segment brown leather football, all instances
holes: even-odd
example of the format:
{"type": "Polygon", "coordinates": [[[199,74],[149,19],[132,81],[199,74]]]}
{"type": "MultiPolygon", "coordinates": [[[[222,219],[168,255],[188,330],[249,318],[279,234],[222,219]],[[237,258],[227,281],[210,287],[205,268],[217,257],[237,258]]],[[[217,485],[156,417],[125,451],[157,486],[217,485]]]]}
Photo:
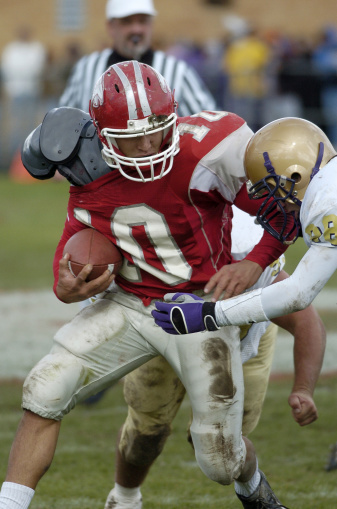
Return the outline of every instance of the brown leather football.
{"type": "Polygon", "coordinates": [[[87,263],[93,265],[92,271],[86,281],[90,281],[100,276],[103,272],[109,268],[113,274],[118,274],[123,262],[121,253],[117,247],[105,236],[93,228],[86,228],[73,235],[67,242],[64,247],[63,254],[70,253],[70,259],[68,263],[69,269],[75,277],[87,263]]]}

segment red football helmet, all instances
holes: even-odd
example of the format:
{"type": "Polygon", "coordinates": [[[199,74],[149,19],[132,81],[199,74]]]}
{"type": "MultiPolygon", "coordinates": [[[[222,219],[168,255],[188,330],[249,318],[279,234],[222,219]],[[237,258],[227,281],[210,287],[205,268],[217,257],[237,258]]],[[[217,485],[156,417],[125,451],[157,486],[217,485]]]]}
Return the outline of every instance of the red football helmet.
{"type": "Polygon", "coordinates": [[[176,124],[177,120],[176,109],[177,105],[174,96],[164,78],[154,69],[150,66],[136,61],[126,61],[111,66],[99,79],[94,88],[89,110],[103,145],[102,155],[107,164],[113,168],[118,168],[123,176],[134,181],[145,182],[156,180],[161,178],[171,170],[173,162],[173,157],[179,152],[179,135],[176,124]],[[160,151],[156,154],[144,157],[127,157],[118,148],[116,139],[149,135],[163,130],[163,139],[160,151]]]}

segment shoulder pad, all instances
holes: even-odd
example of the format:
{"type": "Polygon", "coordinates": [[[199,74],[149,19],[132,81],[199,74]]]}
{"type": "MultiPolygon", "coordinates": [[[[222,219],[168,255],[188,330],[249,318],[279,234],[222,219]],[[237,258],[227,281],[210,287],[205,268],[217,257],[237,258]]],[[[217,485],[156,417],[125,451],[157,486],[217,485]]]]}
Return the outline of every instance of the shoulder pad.
{"type": "Polygon", "coordinates": [[[56,170],[56,166],[46,159],[41,152],[40,147],[40,139],[41,125],[39,125],[27,138],[24,143],[22,148],[21,155],[22,162],[29,174],[35,178],[42,180],[52,178],[54,175],[56,170]]]}
{"type": "Polygon", "coordinates": [[[82,135],[78,151],[75,157],[64,164],[58,164],[57,168],[59,173],[65,177],[68,181],[77,186],[81,186],[91,182],[106,174],[111,172],[111,168],[106,164],[101,155],[102,145],[97,134],[96,129],[94,129],[94,135],[86,137],[82,135]]]}
{"type": "Polygon", "coordinates": [[[95,130],[89,114],[77,108],[61,107],[50,110],[46,115],[42,123],[40,138],[40,148],[44,157],[55,164],[64,163],[76,155],[82,131],[86,124],[91,123],[85,134],[92,137],[95,130]]]}
{"type": "Polygon", "coordinates": [[[95,180],[103,175],[111,172],[112,170],[106,163],[103,159],[101,154],[102,148],[102,144],[99,138],[95,128],[95,136],[89,139],[83,139],[79,151],[78,156],[86,170],[89,180],[95,180]]]}
{"type": "Polygon", "coordinates": [[[34,177],[40,179],[47,179],[53,177],[56,170],[72,184],[78,186],[84,185],[110,172],[111,168],[106,164],[101,155],[102,145],[98,137],[96,129],[89,115],[82,110],[64,107],[54,109],[48,112],[42,123],[26,140],[22,150],[22,161],[28,172],[34,177]]]}

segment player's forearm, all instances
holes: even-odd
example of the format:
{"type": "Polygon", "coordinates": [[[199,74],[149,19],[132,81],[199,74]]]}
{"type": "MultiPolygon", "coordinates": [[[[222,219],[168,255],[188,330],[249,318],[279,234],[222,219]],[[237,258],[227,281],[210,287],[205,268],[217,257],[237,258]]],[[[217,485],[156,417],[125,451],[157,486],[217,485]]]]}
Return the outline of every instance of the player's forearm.
{"type": "Polygon", "coordinates": [[[305,341],[295,341],[294,346],[294,375],[293,392],[299,391],[303,389],[308,391],[312,395],[313,395],[321,370],[324,356],[326,339],[325,331],[323,326],[317,326],[317,331],[311,328],[310,332],[305,345],[305,341]]]}
{"type": "MultiPolygon", "coordinates": [[[[63,257],[63,253],[65,244],[71,237],[71,236],[75,234],[77,230],[69,224],[69,220],[67,220],[60,240],[56,249],[53,261],[53,269],[54,279],[53,290],[56,296],[61,300],[62,300],[58,294],[57,288],[59,281],[59,265],[60,261],[63,257]]],[[[69,212],[70,208],[68,211],[68,218],[69,216],[69,212]]]]}
{"type": "Polygon", "coordinates": [[[298,287],[293,284],[293,275],[288,279],[265,288],[252,291],[224,301],[217,301],[215,308],[215,312],[216,320],[219,326],[234,325],[241,325],[269,320],[301,310],[307,307],[312,301],[315,295],[311,295],[308,290],[306,293],[297,291],[298,287]]]}
{"type": "Polygon", "coordinates": [[[321,371],[324,356],[326,341],[326,335],[323,323],[314,307],[310,306],[304,310],[272,320],[278,325],[288,331],[294,338],[294,380],[292,392],[306,392],[312,396],[321,371]]]}
{"type": "Polygon", "coordinates": [[[217,301],[215,309],[216,320],[219,326],[228,325],[242,325],[274,318],[302,310],[309,306],[337,268],[337,249],[312,246],[304,256],[293,274],[287,279],[260,290],[247,293],[225,301],[217,301]]]}
{"type": "Polygon", "coordinates": [[[246,257],[247,260],[257,263],[261,266],[263,270],[276,260],[285,252],[287,247],[279,241],[273,238],[269,233],[265,232],[262,238],[260,241],[246,257]]]}

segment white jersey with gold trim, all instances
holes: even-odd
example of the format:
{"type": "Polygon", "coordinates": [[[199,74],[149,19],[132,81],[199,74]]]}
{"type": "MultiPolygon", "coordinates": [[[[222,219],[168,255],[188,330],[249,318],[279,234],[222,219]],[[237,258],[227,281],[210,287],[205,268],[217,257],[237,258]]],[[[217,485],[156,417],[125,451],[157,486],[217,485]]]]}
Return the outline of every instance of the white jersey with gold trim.
{"type": "Polygon", "coordinates": [[[304,240],[309,247],[313,244],[328,247],[337,247],[337,241],[337,157],[335,157],[321,170],[317,174],[309,185],[305,194],[301,209],[300,217],[303,235],[304,240]]]}
{"type": "Polygon", "coordinates": [[[302,203],[300,217],[304,239],[309,249],[298,264],[293,274],[287,279],[265,288],[244,294],[227,301],[221,301],[216,304],[216,317],[219,325],[242,325],[247,323],[258,322],[284,315],[304,309],[313,301],[337,269],[337,248],[337,238],[337,157],[334,157],[325,167],[320,170],[309,185],[302,203]]]}

